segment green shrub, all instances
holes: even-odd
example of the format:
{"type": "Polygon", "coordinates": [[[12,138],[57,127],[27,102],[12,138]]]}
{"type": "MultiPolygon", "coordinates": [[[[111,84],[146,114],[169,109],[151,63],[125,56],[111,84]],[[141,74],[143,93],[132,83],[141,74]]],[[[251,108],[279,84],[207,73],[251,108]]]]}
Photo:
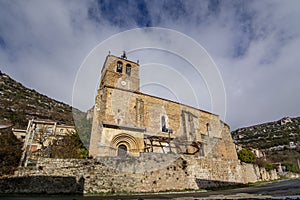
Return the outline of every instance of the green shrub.
{"type": "Polygon", "coordinates": [[[266,169],[266,171],[270,171],[274,169],[273,165],[271,164],[266,160],[264,159],[266,158],[258,158],[255,160],[255,164],[259,166],[260,167],[262,167],[266,169]]]}
{"type": "Polygon", "coordinates": [[[292,172],[297,172],[296,166],[292,163],[288,162],[283,162],[282,165],[285,166],[287,171],[292,172]]]}
{"type": "Polygon", "coordinates": [[[254,163],[256,159],[256,158],[255,154],[249,149],[246,148],[241,150],[238,153],[238,157],[242,162],[249,163],[254,163]]]}
{"type": "Polygon", "coordinates": [[[270,163],[266,163],[265,167],[266,171],[270,171],[274,169],[272,165],[270,163]]]}

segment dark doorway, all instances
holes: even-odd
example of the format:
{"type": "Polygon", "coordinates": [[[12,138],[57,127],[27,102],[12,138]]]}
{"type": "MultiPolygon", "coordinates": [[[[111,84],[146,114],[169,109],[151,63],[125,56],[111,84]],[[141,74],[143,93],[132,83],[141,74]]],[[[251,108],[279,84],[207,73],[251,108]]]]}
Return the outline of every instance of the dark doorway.
{"type": "Polygon", "coordinates": [[[127,149],[126,145],[121,144],[121,145],[118,146],[118,151],[117,155],[121,157],[126,157],[127,155],[127,149]]]}

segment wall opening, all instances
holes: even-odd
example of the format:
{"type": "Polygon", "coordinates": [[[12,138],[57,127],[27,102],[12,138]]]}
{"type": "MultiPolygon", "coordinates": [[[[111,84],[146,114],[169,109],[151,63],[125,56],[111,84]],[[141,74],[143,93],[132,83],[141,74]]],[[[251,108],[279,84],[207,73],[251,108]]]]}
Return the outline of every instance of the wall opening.
{"type": "Polygon", "coordinates": [[[129,77],[131,74],[131,66],[132,65],[128,64],[126,66],[126,73],[129,77]]]}
{"type": "Polygon", "coordinates": [[[161,124],[162,132],[167,132],[166,122],[165,117],[166,116],[162,116],[161,119],[161,124]]]}
{"type": "Polygon", "coordinates": [[[122,71],[123,63],[120,61],[118,61],[117,64],[116,72],[121,73],[122,73],[122,71]]]}
{"type": "Polygon", "coordinates": [[[118,146],[118,150],[117,155],[120,157],[126,157],[127,155],[127,146],[123,144],[122,144],[118,146]]]}
{"type": "Polygon", "coordinates": [[[207,123],[206,126],[207,131],[207,135],[210,136],[211,128],[209,123],[207,123]]]}

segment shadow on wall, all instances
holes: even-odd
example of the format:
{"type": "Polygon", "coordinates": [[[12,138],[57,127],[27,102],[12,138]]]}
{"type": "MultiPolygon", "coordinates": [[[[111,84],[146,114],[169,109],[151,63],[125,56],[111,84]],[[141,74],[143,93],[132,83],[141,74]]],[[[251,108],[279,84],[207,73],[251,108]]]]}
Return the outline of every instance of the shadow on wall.
{"type": "Polygon", "coordinates": [[[18,194],[16,193],[31,194],[70,194],[83,195],[84,185],[84,178],[82,177],[78,180],[74,177],[50,176],[31,176],[29,177],[20,177],[4,178],[0,179],[0,194],[3,193],[18,194]]]}
{"type": "Polygon", "coordinates": [[[215,188],[222,187],[238,185],[244,185],[241,183],[233,182],[229,182],[213,180],[199,179],[195,179],[195,180],[197,184],[198,188],[205,189],[215,188]]]}

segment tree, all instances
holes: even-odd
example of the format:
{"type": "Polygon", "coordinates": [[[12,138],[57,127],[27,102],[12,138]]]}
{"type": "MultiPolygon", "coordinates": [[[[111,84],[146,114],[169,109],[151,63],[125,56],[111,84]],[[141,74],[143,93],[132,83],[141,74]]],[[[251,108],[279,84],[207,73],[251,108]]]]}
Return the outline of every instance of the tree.
{"type": "Polygon", "coordinates": [[[14,136],[11,130],[8,130],[12,127],[9,127],[9,129],[1,129],[0,132],[0,177],[2,173],[3,174],[10,174],[14,172],[18,166],[21,158],[22,150],[21,151],[22,146],[21,142],[14,136]]]}
{"type": "Polygon", "coordinates": [[[69,134],[65,136],[61,136],[61,137],[55,139],[49,147],[50,155],[53,158],[85,158],[88,156],[88,152],[81,141],[78,134],[76,133],[72,134],[69,134]]]}
{"type": "Polygon", "coordinates": [[[243,149],[238,152],[238,156],[241,161],[247,163],[254,163],[256,159],[256,156],[255,155],[250,149],[246,148],[244,149],[243,149]]]}
{"type": "Polygon", "coordinates": [[[49,131],[47,126],[45,125],[40,126],[42,127],[36,128],[36,130],[34,138],[35,142],[36,142],[41,145],[41,148],[42,150],[46,148],[45,143],[49,140],[49,136],[51,133],[49,131]]]}

